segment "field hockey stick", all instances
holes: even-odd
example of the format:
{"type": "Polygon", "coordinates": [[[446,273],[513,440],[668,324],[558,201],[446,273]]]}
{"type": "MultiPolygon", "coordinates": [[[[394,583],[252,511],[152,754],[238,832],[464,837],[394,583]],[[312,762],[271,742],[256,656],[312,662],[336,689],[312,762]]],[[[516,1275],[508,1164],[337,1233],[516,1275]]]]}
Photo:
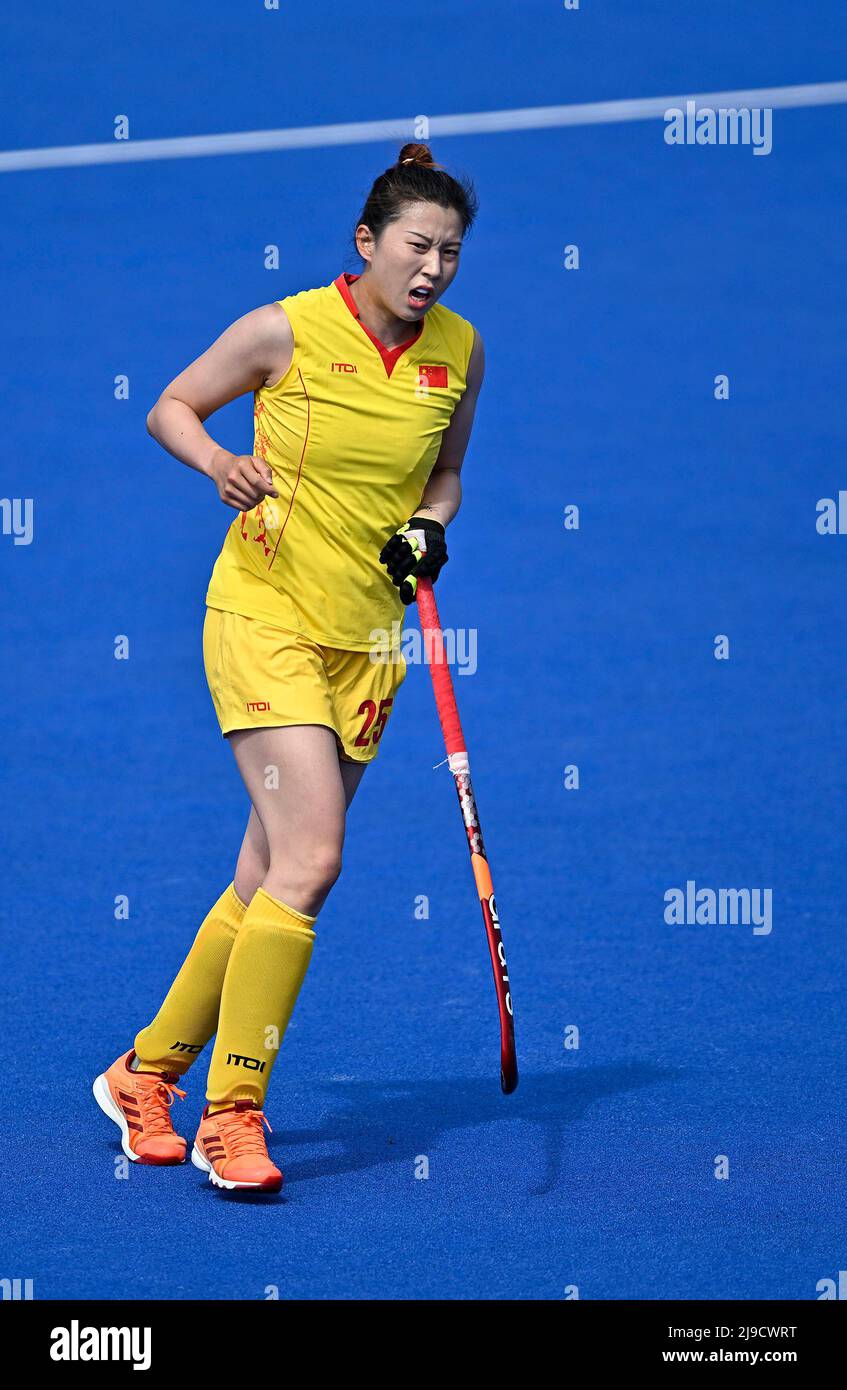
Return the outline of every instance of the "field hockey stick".
{"type": "Polygon", "coordinates": [[[450,769],[453,775],[468,841],[472,868],[484,921],[497,994],[500,1023],[501,1053],[501,1086],[505,1095],[514,1092],[518,1082],[513,1013],[507,965],[489,863],[486,854],[471,780],[467,750],[462,730],[451,676],[444,652],[444,640],[431,580],[421,577],[417,582],[416,596],[425,652],[429,652],[430,671],[450,769]]]}

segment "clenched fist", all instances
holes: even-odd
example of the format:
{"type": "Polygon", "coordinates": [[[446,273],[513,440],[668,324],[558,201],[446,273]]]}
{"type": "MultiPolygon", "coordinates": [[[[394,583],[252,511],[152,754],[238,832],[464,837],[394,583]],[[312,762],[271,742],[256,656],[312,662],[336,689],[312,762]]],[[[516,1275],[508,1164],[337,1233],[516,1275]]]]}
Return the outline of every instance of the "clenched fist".
{"type": "Polygon", "coordinates": [[[271,469],[265,460],[253,455],[237,456],[224,449],[219,449],[213,457],[210,467],[210,472],[222,501],[238,511],[250,511],[267,496],[277,497],[278,493],[274,487],[271,469]]]}

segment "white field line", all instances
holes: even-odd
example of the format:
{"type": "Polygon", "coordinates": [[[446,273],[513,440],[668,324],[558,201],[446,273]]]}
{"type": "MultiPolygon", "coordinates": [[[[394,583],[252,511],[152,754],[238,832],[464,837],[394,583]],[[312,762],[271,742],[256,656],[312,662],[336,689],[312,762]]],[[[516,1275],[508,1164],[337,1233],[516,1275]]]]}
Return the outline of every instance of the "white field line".
{"type": "MultiPolygon", "coordinates": [[[[415,131],[419,117],[401,117],[394,119],[252,131],[236,133],[109,142],[0,152],[0,172],[288,150],[385,141],[396,142],[420,138],[415,131]]],[[[668,107],[684,107],[687,101],[694,101],[697,107],[757,107],[778,108],[807,107],[847,103],[847,82],[828,83],[641,98],[568,105],[523,108],[427,117],[427,140],[450,135],[490,134],[644,120],[663,116],[668,107]]]]}

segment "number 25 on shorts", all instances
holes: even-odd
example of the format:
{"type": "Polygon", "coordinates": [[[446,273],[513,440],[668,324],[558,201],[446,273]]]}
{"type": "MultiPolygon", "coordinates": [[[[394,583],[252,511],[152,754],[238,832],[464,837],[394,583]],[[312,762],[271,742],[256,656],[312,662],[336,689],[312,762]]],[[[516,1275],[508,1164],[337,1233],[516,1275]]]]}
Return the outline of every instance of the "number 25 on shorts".
{"type": "Polygon", "coordinates": [[[393,701],[393,696],[380,700],[378,708],[375,701],[366,698],[360,705],[356,713],[364,716],[364,722],[355,742],[355,747],[368,747],[378,743],[383,732],[393,701]]]}

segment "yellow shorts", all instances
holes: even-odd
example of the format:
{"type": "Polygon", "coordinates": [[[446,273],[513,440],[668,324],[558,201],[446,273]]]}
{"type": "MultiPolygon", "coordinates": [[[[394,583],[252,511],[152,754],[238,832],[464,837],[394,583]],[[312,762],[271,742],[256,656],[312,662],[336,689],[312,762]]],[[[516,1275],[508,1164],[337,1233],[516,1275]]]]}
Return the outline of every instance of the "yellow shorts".
{"type": "Polygon", "coordinates": [[[406,663],[399,652],[397,661],[373,662],[368,652],[329,649],[304,636],[240,614],[207,607],[203,635],[203,648],[206,676],[223,736],[245,728],[314,724],[326,725],[336,733],[340,756],[349,761],[368,763],[374,759],[398,690],[406,676],[406,663]]]}

